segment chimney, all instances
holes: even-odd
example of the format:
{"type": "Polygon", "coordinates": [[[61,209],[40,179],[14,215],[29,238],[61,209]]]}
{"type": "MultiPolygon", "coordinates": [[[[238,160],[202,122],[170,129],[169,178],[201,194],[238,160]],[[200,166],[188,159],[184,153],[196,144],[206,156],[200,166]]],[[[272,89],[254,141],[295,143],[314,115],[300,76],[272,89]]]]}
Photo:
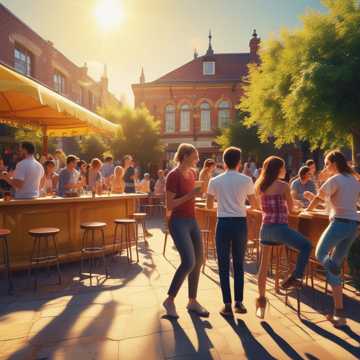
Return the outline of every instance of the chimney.
{"type": "Polygon", "coordinates": [[[250,60],[253,62],[258,62],[259,60],[258,52],[260,45],[260,41],[261,41],[257,34],[256,30],[254,29],[252,36],[252,37],[249,43],[250,51],[250,60]]]}

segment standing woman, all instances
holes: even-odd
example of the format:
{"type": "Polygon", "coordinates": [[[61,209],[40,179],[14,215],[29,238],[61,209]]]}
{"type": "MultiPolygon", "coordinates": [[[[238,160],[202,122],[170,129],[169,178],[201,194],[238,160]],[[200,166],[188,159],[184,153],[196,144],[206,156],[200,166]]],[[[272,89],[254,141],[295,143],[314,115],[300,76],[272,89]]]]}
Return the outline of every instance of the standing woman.
{"type": "Polygon", "coordinates": [[[256,316],[260,318],[264,318],[267,300],[265,296],[267,275],[271,254],[271,245],[283,244],[298,251],[299,253],[294,271],[281,285],[281,289],[297,288],[301,287],[304,273],[311,251],[311,242],[299,233],[288,226],[288,213],[293,211],[293,202],[290,191],[289,185],[283,180],[286,175],[286,169],[284,159],[270,155],[264,162],[261,174],[255,184],[255,191],[260,200],[262,213],[262,224],[260,234],[261,254],[261,262],[258,274],[258,281],[259,297],[256,301],[256,316]]]}
{"type": "Polygon", "coordinates": [[[188,311],[193,312],[199,316],[209,317],[209,312],[197,302],[196,298],[201,266],[203,263],[203,247],[199,228],[195,216],[195,197],[201,195],[201,187],[195,187],[196,174],[194,168],[199,160],[198,153],[196,149],[193,145],[184,143],[179,145],[177,152],[175,156],[175,160],[178,164],[168,175],[166,181],[166,201],[167,211],[171,212],[169,223],[169,230],[181,258],[181,263],[174,276],[168,291],[168,296],[162,305],[165,307],[167,316],[173,318],[178,318],[174,301],[177,294],[187,275],[188,276],[189,298],[189,302],[187,306],[188,311]]]}
{"type": "Polygon", "coordinates": [[[357,212],[357,203],[360,193],[360,182],[357,180],[355,172],[350,168],[343,154],[339,151],[335,150],[327,154],[325,158],[325,163],[326,171],[330,176],[327,180],[321,187],[317,195],[310,204],[306,210],[310,211],[316,207],[320,201],[327,199],[330,207],[330,223],[321,236],[317,246],[315,254],[317,259],[322,263],[326,271],[328,282],[331,284],[334,303],[334,310],[333,314],[328,315],[328,319],[336,326],[344,326],[346,322],[343,306],[343,299],[341,275],[342,266],[357,235],[360,220],[360,216],[357,212]]]}

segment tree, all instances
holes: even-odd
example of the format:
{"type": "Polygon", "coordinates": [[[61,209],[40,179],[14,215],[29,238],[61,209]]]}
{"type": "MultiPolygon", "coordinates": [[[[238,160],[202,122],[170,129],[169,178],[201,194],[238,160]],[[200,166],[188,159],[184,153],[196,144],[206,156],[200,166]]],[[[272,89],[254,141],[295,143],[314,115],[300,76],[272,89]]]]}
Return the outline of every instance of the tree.
{"type": "Polygon", "coordinates": [[[107,119],[122,126],[111,141],[111,149],[115,158],[119,159],[130,153],[143,168],[148,168],[151,163],[158,163],[163,151],[163,147],[160,142],[160,122],[154,118],[145,107],[133,109],[125,106],[121,108],[109,108],[100,110],[100,114],[107,119]]]}
{"type": "Polygon", "coordinates": [[[300,140],[307,140],[313,149],[352,145],[353,153],[353,160],[359,164],[360,148],[360,5],[356,0],[322,0],[328,9],[328,13],[308,12],[303,18],[303,28],[292,32],[283,30],[279,39],[271,39],[264,44],[260,53],[261,66],[250,65],[248,83],[245,87],[245,95],[239,105],[242,110],[250,113],[244,122],[246,126],[257,126],[261,142],[274,138],[277,147],[300,140]]]}
{"type": "Polygon", "coordinates": [[[240,110],[238,110],[236,114],[236,118],[228,127],[223,130],[221,135],[217,138],[216,142],[221,146],[223,150],[230,146],[236,146],[242,149],[243,156],[244,160],[250,157],[255,159],[259,162],[262,162],[265,158],[267,156],[274,152],[274,146],[269,143],[261,143],[258,137],[258,129],[255,127],[247,128],[244,124],[244,120],[249,114],[240,110]]]}
{"type": "Polygon", "coordinates": [[[109,144],[101,137],[97,135],[87,135],[89,136],[85,136],[81,139],[80,148],[80,155],[81,159],[83,159],[89,162],[91,159],[96,158],[102,158],[104,153],[109,149],[109,144]]]}

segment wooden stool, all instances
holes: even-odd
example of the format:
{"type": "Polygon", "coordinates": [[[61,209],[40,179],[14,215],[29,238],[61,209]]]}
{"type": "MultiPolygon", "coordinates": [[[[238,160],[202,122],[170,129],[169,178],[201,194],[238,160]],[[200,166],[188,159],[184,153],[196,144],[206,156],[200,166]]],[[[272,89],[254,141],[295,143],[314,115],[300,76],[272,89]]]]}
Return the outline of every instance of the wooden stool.
{"type": "MultiPolygon", "coordinates": [[[[271,256],[270,267],[271,273],[274,266],[275,286],[275,293],[281,294],[279,282],[281,277],[285,277],[289,275],[291,271],[291,265],[289,259],[290,255],[289,252],[292,251],[284,245],[279,243],[280,244],[265,244],[267,245],[262,244],[262,246],[266,246],[271,247],[271,256]]],[[[300,289],[296,289],[297,307],[297,312],[300,317],[300,289]]],[[[285,291],[285,304],[288,305],[288,296],[290,289],[285,291]]]]}
{"type": "MultiPolygon", "coordinates": [[[[61,284],[62,280],[59,259],[56,242],[56,236],[61,230],[57,228],[47,227],[42,227],[29,230],[29,234],[33,239],[33,246],[32,253],[30,258],[29,275],[31,277],[33,266],[35,266],[35,270],[41,264],[47,265],[49,270],[49,266],[53,263],[56,264],[58,276],[59,284],[61,284]],[[53,249],[53,254],[51,254],[49,250],[50,238],[52,243],[53,249]],[[45,246],[45,251],[41,252],[41,243],[43,242],[45,246]]],[[[38,277],[36,271],[34,287],[36,291],[38,284],[38,277]]]]}
{"type": "Polygon", "coordinates": [[[135,219],[128,219],[124,218],[124,219],[114,219],[115,226],[114,233],[113,248],[115,253],[115,249],[117,242],[117,235],[118,227],[120,227],[120,254],[123,249],[123,240],[125,240],[128,262],[132,262],[132,239],[131,237],[135,238],[136,253],[137,257],[137,262],[139,262],[138,245],[138,241],[136,229],[137,224],[135,219]]]}
{"type": "Polygon", "coordinates": [[[8,235],[10,235],[10,230],[6,229],[0,229],[0,240],[2,244],[3,256],[3,263],[5,267],[7,273],[8,287],[8,295],[12,294],[13,289],[13,285],[11,277],[10,257],[9,256],[8,235]]]}
{"type": "Polygon", "coordinates": [[[107,278],[109,277],[109,273],[105,256],[105,242],[104,229],[107,224],[103,222],[86,222],[88,223],[83,223],[79,226],[84,230],[82,238],[81,258],[80,269],[80,279],[83,275],[83,259],[85,255],[88,255],[89,264],[89,268],[90,284],[92,284],[92,270],[95,263],[95,259],[100,256],[102,257],[104,266],[105,276],[107,278]],[[100,232],[101,236],[100,244],[97,246],[95,237],[96,231],[100,232]],[[91,237],[89,236],[91,233],[91,237]]]}
{"type": "Polygon", "coordinates": [[[145,243],[146,241],[146,233],[147,233],[145,220],[147,216],[147,213],[137,212],[135,214],[134,212],[132,216],[136,223],[136,236],[139,240],[139,233],[138,228],[140,224],[140,226],[142,230],[142,237],[145,243]]]}

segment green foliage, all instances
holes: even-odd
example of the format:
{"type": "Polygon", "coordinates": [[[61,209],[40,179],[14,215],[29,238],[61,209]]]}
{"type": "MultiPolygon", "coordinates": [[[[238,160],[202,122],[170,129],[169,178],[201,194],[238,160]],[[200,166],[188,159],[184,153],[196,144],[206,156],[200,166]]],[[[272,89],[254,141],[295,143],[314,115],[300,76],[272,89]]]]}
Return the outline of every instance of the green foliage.
{"type": "Polygon", "coordinates": [[[313,149],[349,145],[351,136],[354,140],[360,136],[360,8],[357,1],[349,0],[327,0],[323,3],[329,8],[328,13],[308,12],[303,18],[303,28],[293,32],[283,30],[279,39],[271,39],[263,44],[261,52],[261,66],[250,65],[249,82],[245,88],[245,94],[239,107],[250,114],[245,120],[245,126],[257,126],[261,142],[274,138],[277,147],[300,140],[308,140],[313,149]]]}
{"type": "Polygon", "coordinates": [[[120,108],[112,108],[100,110],[100,114],[107,119],[122,126],[110,143],[112,153],[115,158],[120,159],[127,154],[131,154],[142,167],[147,168],[150,163],[158,163],[163,151],[163,147],[160,142],[160,122],[154,118],[145,107],[134,109],[126,107],[120,108]]]}
{"type": "MultiPolygon", "coordinates": [[[[15,143],[20,143],[24,141],[28,141],[32,142],[35,146],[36,150],[37,153],[42,154],[43,154],[43,137],[41,132],[39,129],[38,131],[34,130],[20,129],[12,128],[14,129],[15,137],[15,143]]],[[[56,144],[56,139],[54,138],[48,138],[48,151],[49,153],[53,153],[57,147],[56,144]]]]}
{"type": "Polygon", "coordinates": [[[232,122],[231,122],[229,126],[223,130],[221,135],[216,139],[217,143],[221,146],[223,150],[230,146],[236,146],[242,149],[243,156],[244,160],[250,157],[255,159],[260,162],[261,162],[269,155],[274,152],[274,146],[269,143],[261,143],[258,136],[258,131],[256,127],[247,128],[244,124],[244,119],[250,114],[238,110],[236,115],[236,119],[232,122]]]}
{"type": "Polygon", "coordinates": [[[104,152],[108,151],[109,145],[109,144],[105,142],[103,138],[101,136],[97,135],[88,135],[90,136],[85,136],[81,139],[80,146],[80,158],[88,162],[92,160],[94,158],[98,158],[102,159],[104,152]]]}

